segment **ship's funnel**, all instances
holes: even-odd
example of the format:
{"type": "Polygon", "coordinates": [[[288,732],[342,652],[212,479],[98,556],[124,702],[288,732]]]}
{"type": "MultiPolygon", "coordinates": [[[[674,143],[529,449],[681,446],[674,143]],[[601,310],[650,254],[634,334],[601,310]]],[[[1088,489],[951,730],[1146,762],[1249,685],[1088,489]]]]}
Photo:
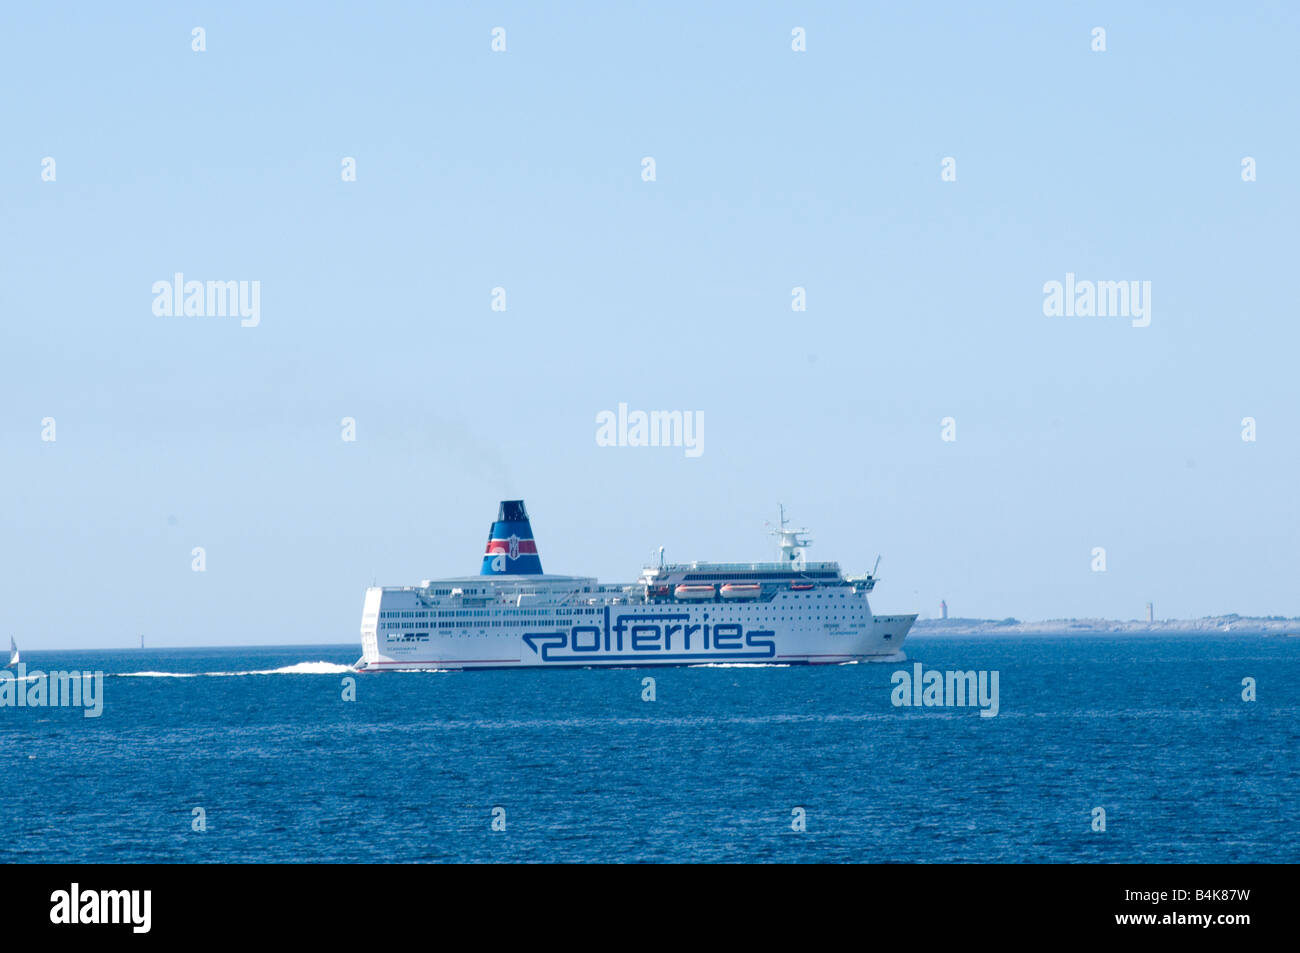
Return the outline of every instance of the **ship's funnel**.
{"type": "Polygon", "coordinates": [[[542,568],[525,506],[522,500],[501,501],[496,520],[491,527],[480,575],[527,574],[543,574],[542,568]]]}

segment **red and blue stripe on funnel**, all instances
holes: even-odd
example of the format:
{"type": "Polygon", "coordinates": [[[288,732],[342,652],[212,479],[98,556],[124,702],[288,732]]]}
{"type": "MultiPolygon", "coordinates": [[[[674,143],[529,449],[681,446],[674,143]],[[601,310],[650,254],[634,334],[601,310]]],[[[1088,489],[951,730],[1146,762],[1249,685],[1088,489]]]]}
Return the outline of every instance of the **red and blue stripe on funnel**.
{"type": "Polygon", "coordinates": [[[480,574],[485,575],[542,574],[543,572],[526,509],[523,500],[501,501],[497,518],[491,527],[480,574]]]}

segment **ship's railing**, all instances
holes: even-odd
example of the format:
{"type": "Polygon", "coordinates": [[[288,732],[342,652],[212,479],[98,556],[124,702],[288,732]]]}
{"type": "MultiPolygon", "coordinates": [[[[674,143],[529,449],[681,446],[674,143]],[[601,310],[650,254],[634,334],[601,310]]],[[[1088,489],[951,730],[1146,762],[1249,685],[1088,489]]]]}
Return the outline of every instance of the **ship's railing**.
{"type": "Polygon", "coordinates": [[[653,571],[695,571],[708,570],[712,571],[751,572],[769,571],[790,573],[804,571],[838,571],[840,565],[836,562],[807,562],[797,568],[791,563],[777,562],[737,563],[693,562],[685,564],[645,565],[642,569],[653,571]]]}

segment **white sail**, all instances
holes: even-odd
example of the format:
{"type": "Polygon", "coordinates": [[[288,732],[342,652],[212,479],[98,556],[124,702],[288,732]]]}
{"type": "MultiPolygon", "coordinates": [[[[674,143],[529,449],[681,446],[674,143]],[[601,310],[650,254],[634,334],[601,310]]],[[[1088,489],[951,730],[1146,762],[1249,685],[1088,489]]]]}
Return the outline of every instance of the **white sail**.
{"type": "Polygon", "coordinates": [[[20,661],[20,655],[19,650],[13,637],[11,635],[11,658],[5,668],[16,666],[20,661]]]}

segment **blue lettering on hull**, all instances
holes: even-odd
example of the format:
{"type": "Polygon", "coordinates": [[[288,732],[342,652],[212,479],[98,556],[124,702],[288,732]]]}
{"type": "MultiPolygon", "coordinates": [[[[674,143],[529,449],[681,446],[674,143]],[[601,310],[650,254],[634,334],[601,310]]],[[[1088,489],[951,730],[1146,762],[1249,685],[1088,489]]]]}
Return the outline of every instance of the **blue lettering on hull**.
{"type": "Polygon", "coordinates": [[[610,608],[605,606],[603,626],[581,625],[549,632],[525,633],[522,639],[541,661],[567,663],[624,660],[698,661],[721,660],[765,660],[775,658],[775,633],[771,630],[752,630],[748,632],[738,623],[700,624],[689,623],[689,614],[655,614],[621,613],[611,622],[610,608]]]}

